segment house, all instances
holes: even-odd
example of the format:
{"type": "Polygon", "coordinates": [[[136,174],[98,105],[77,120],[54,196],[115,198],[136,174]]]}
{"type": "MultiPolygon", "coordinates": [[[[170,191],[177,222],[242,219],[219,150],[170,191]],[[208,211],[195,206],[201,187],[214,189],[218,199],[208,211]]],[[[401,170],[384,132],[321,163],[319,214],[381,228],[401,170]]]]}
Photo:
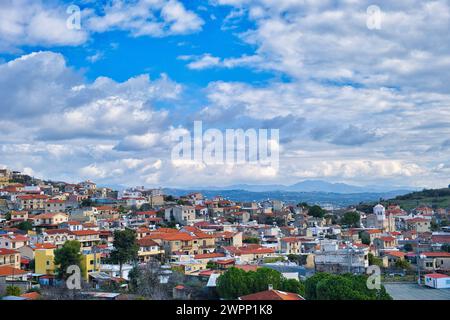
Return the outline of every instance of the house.
{"type": "Polygon", "coordinates": [[[375,247],[379,250],[391,249],[396,248],[397,244],[398,246],[397,238],[396,238],[392,236],[382,236],[375,239],[374,242],[375,247]]]}
{"type": "Polygon", "coordinates": [[[141,263],[142,262],[146,262],[150,260],[152,258],[156,258],[160,259],[164,253],[164,252],[158,243],[151,239],[145,237],[138,240],[137,241],[137,242],[139,246],[138,257],[141,263]]]}
{"type": "Polygon", "coordinates": [[[385,251],[383,255],[387,257],[387,266],[392,267],[394,267],[399,260],[404,260],[406,255],[406,253],[399,251],[385,251]]]}
{"type": "Polygon", "coordinates": [[[408,229],[417,231],[419,233],[430,232],[431,230],[431,220],[429,219],[418,217],[417,217],[410,219],[406,220],[406,224],[408,228],[408,229]]]}
{"type": "Polygon", "coordinates": [[[100,242],[100,233],[99,231],[91,230],[82,230],[78,231],[71,231],[70,234],[76,237],[73,239],[80,242],[82,251],[89,251],[93,248],[91,247],[98,245],[100,242]]]}
{"type": "Polygon", "coordinates": [[[30,210],[28,211],[40,210],[44,211],[45,209],[45,205],[49,198],[49,196],[45,195],[22,195],[16,197],[17,205],[17,206],[19,210],[30,210]]]}
{"type": "Polygon", "coordinates": [[[65,213],[60,212],[56,213],[46,213],[38,215],[34,217],[34,224],[35,226],[44,227],[56,227],[60,224],[68,221],[69,216],[65,213]]]}
{"type": "Polygon", "coordinates": [[[29,216],[28,213],[28,211],[11,211],[10,214],[11,216],[10,221],[15,222],[27,221],[29,216]]]}
{"type": "Polygon", "coordinates": [[[40,248],[37,248],[34,253],[35,265],[35,274],[53,275],[55,274],[54,253],[54,247],[44,247],[40,248]]]}
{"type": "Polygon", "coordinates": [[[256,244],[246,244],[246,245],[239,247],[227,246],[229,247],[223,247],[224,252],[229,256],[234,258],[242,263],[246,262],[250,262],[268,257],[274,256],[276,250],[273,248],[264,247],[260,245],[256,244]]]}
{"type": "Polygon", "coordinates": [[[48,199],[45,205],[45,213],[64,212],[66,209],[65,202],[64,200],[54,199],[48,199]]]}
{"type": "Polygon", "coordinates": [[[421,255],[421,259],[419,261],[420,268],[422,268],[428,271],[450,271],[450,253],[446,252],[423,252],[419,255],[421,255]]]}
{"type": "Polygon", "coordinates": [[[0,265],[0,296],[6,294],[6,287],[13,285],[19,287],[22,292],[31,289],[31,282],[27,280],[27,273],[29,272],[10,266],[4,266],[0,265]]]}
{"type": "Polygon", "coordinates": [[[20,259],[21,257],[19,252],[15,250],[0,248],[0,266],[10,266],[16,268],[20,268],[20,259]]]}
{"type": "Polygon", "coordinates": [[[300,238],[296,237],[285,237],[280,240],[281,253],[286,254],[299,254],[302,252],[301,247],[301,242],[300,238]]]}
{"type": "Polygon", "coordinates": [[[0,248],[11,249],[15,250],[20,248],[29,244],[29,239],[27,236],[15,234],[8,234],[0,236],[0,248]]]}
{"type": "Polygon", "coordinates": [[[303,297],[298,294],[294,293],[286,292],[269,288],[269,290],[264,291],[251,294],[239,297],[240,298],[237,299],[246,301],[259,300],[265,300],[267,301],[272,300],[276,301],[281,300],[305,300],[303,297]]]}
{"type": "Polygon", "coordinates": [[[316,271],[320,272],[343,273],[349,272],[358,273],[364,273],[369,265],[368,256],[369,248],[365,246],[364,247],[340,246],[337,241],[329,240],[322,240],[320,243],[320,250],[314,251],[314,262],[316,271]]]}
{"type": "Polygon", "coordinates": [[[166,208],[165,211],[165,220],[168,221],[174,221],[180,224],[184,225],[188,225],[196,222],[196,214],[195,207],[191,206],[173,206],[175,207],[166,208]]]}
{"type": "Polygon", "coordinates": [[[38,236],[38,242],[41,243],[45,243],[52,244],[59,247],[63,245],[66,241],[75,240],[75,236],[70,230],[66,229],[49,229],[44,231],[43,231],[41,235],[38,236]]]}
{"type": "Polygon", "coordinates": [[[427,274],[424,276],[425,280],[425,285],[433,288],[440,289],[449,289],[450,287],[450,276],[443,274],[435,273],[431,273],[433,274],[427,274]]]}

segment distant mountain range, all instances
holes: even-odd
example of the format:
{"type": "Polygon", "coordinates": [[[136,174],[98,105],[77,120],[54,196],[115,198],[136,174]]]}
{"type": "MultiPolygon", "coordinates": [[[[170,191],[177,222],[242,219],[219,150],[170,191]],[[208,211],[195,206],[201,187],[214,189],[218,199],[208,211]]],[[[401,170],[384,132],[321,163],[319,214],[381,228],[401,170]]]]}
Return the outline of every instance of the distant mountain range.
{"type": "Polygon", "coordinates": [[[180,188],[165,188],[164,193],[179,196],[194,192],[200,192],[208,198],[218,195],[238,201],[261,201],[269,199],[275,199],[290,203],[307,202],[338,207],[351,205],[366,202],[377,201],[381,199],[390,199],[400,195],[406,194],[419,189],[408,187],[391,188],[379,186],[356,186],[343,183],[332,183],[320,180],[307,180],[291,185],[260,185],[240,184],[222,187],[180,188]]]}
{"type": "Polygon", "coordinates": [[[300,192],[278,191],[262,191],[258,192],[245,190],[233,190],[189,189],[175,189],[165,188],[163,190],[165,194],[172,195],[177,197],[195,192],[201,192],[207,199],[219,195],[227,199],[243,202],[271,200],[279,200],[288,203],[296,204],[300,202],[306,202],[310,204],[318,204],[323,206],[338,207],[345,207],[351,205],[356,205],[362,202],[374,202],[383,199],[391,199],[397,196],[406,194],[409,191],[400,191],[365,193],[342,193],[320,192],[300,192]]]}
{"type": "Polygon", "coordinates": [[[321,180],[306,180],[290,185],[281,185],[277,184],[271,185],[260,185],[240,184],[223,187],[205,187],[204,190],[243,190],[255,192],[280,191],[293,192],[314,192],[337,193],[343,194],[358,193],[377,193],[394,192],[406,193],[418,190],[417,188],[405,187],[400,187],[392,188],[384,186],[356,186],[343,183],[332,183],[321,180]]]}

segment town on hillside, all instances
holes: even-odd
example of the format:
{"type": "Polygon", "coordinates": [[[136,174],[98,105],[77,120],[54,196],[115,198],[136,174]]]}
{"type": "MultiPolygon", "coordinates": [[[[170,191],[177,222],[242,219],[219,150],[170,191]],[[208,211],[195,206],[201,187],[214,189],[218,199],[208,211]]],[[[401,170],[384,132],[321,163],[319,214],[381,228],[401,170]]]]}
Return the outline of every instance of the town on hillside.
{"type": "Polygon", "coordinates": [[[319,300],[364,299],[382,300],[399,299],[450,299],[450,208],[420,203],[416,207],[406,209],[392,200],[376,204],[327,209],[313,203],[287,203],[274,199],[258,202],[243,202],[217,196],[207,199],[199,192],[176,197],[162,191],[141,186],[120,191],[98,186],[94,181],[84,181],[76,184],[34,178],[20,172],[2,169],[0,173],[0,300],[23,300],[97,299],[106,300],[203,300],[207,299],[250,300],[319,300]]]}

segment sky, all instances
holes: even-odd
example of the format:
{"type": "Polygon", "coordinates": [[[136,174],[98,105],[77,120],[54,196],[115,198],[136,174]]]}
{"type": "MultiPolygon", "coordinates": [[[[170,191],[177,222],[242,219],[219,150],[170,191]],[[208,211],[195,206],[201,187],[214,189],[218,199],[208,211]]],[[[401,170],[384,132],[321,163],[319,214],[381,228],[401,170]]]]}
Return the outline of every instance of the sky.
{"type": "Polygon", "coordinates": [[[224,186],[234,184],[291,184],[308,178],[362,185],[429,187],[444,187],[450,183],[450,5],[446,0],[365,1],[347,0],[202,0],[195,1],[159,0],[65,1],[61,0],[1,0],[0,6],[0,166],[22,171],[37,177],[74,182],[90,179],[102,184],[180,187],[224,186]],[[262,128],[279,129],[279,169],[275,170],[250,163],[239,165],[171,161],[171,153],[179,135],[191,132],[195,121],[202,121],[205,129],[262,128]],[[66,22],[77,23],[71,4],[80,7],[80,28],[69,28],[66,22]],[[374,28],[371,7],[375,4],[380,11],[374,28]]]}

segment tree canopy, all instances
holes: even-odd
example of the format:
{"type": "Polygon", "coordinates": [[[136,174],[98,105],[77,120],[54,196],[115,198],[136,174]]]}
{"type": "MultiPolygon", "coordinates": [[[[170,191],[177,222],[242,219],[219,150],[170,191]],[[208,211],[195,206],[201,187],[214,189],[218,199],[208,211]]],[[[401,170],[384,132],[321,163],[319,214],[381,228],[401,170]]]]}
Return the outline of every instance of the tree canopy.
{"type": "Polygon", "coordinates": [[[270,284],[275,289],[296,293],[302,295],[304,294],[304,287],[303,283],[297,280],[284,278],[281,273],[275,270],[267,268],[260,268],[255,271],[244,271],[244,270],[232,267],[219,277],[217,281],[217,290],[221,298],[234,299],[241,296],[263,291],[268,290],[270,284]]]}
{"type": "Polygon", "coordinates": [[[55,250],[54,255],[54,262],[57,267],[56,271],[59,278],[65,278],[66,276],[67,268],[72,265],[77,265],[81,268],[81,255],[80,250],[81,246],[80,242],[74,240],[66,241],[61,248],[55,250]]]}
{"type": "Polygon", "coordinates": [[[360,215],[358,212],[354,211],[349,211],[344,214],[341,220],[341,224],[350,227],[359,227],[360,225],[360,215]]]}
{"type": "Polygon", "coordinates": [[[113,250],[111,253],[111,258],[114,263],[118,263],[120,267],[120,274],[122,274],[122,268],[125,263],[136,260],[137,258],[139,247],[137,243],[136,236],[136,231],[129,229],[123,230],[116,230],[114,233],[113,250]]]}
{"type": "Polygon", "coordinates": [[[319,206],[317,205],[313,205],[315,206],[310,207],[308,211],[308,215],[311,216],[318,218],[323,218],[325,216],[326,212],[327,211],[323,209],[319,206]]]}
{"type": "Polygon", "coordinates": [[[380,289],[369,289],[367,286],[367,275],[360,275],[346,274],[340,275],[325,273],[317,273],[305,281],[305,298],[308,300],[392,300],[391,296],[386,291],[383,285],[381,285],[380,289]]]}

